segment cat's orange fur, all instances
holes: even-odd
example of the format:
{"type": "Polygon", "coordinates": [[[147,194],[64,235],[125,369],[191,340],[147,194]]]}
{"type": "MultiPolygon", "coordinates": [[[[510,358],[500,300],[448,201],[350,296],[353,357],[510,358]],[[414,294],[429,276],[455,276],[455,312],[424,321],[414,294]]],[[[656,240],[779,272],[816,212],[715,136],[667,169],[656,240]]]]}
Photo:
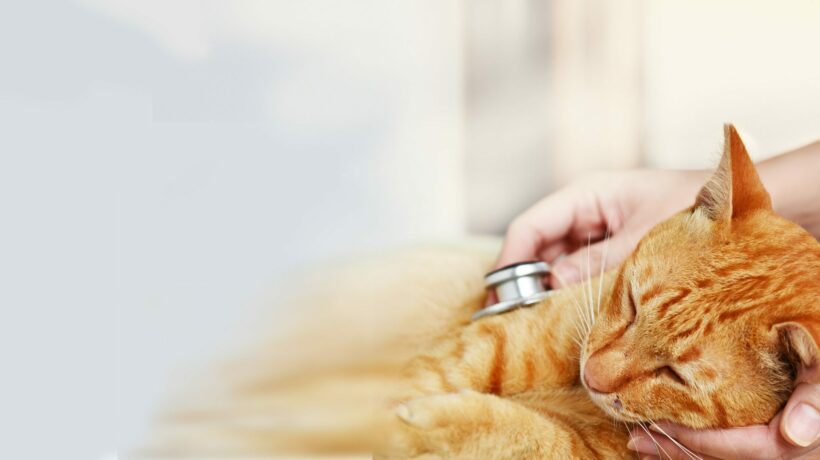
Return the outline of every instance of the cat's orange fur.
{"type": "Polygon", "coordinates": [[[796,225],[773,214],[770,201],[735,130],[727,126],[725,155],[716,176],[701,192],[697,205],[654,228],[620,269],[614,290],[603,312],[605,320],[596,322],[581,356],[587,382],[603,392],[590,392],[594,400],[612,415],[627,420],[668,420],[694,427],[724,427],[762,423],[770,419],[791,392],[797,372],[817,363],[815,345],[820,339],[820,251],[816,240],[796,225]],[[624,410],[613,411],[612,402],[617,396],[624,410]]]}
{"type": "Polygon", "coordinates": [[[727,125],[724,154],[717,172],[696,198],[695,205],[660,224],[645,236],[631,256],[616,270],[581,285],[564,289],[538,305],[470,323],[466,319],[483,301],[480,276],[492,260],[486,255],[438,255],[440,279],[425,283],[422,272],[401,271],[405,287],[378,293],[388,317],[392,305],[403,302],[416,307],[394,312],[404,320],[379,322],[394,340],[374,342],[378,349],[358,354],[369,359],[321,366],[290,380],[269,378],[278,372],[266,368],[248,384],[232,389],[233,405],[199,417],[211,421],[246,413],[259,417],[268,412],[297,411],[318,397],[343,418],[308,429],[295,429],[287,423],[268,427],[191,429],[169,441],[170,451],[187,452],[210,441],[212,450],[199,448],[198,452],[263,453],[292,451],[375,448],[382,457],[514,458],[628,458],[626,422],[670,421],[693,427],[725,427],[767,422],[782,406],[797,381],[817,366],[820,323],[820,243],[800,227],[776,215],[736,130],[727,125]],[[353,409],[377,398],[381,402],[353,416],[353,409]]]}

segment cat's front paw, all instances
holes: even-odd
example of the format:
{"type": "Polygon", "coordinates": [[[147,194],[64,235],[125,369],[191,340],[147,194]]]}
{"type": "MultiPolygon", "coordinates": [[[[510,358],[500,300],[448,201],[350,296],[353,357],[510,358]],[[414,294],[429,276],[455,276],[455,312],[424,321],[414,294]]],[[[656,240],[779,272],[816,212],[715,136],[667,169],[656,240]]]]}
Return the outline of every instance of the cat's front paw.
{"type": "Polygon", "coordinates": [[[411,400],[398,406],[395,413],[404,423],[417,428],[427,430],[452,429],[454,424],[471,423],[469,424],[482,423],[474,418],[478,411],[487,409],[487,398],[494,397],[469,390],[463,390],[459,392],[422,397],[411,400]]]}
{"type": "Polygon", "coordinates": [[[401,423],[399,441],[410,455],[429,455],[450,458],[471,456],[466,452],[476,450],[476,436],[486,431],[492,423],[491,409],[493,396],[467,390],[460,392],[429,396],[413,399],[398,406],[394,413],[401,423]]]}

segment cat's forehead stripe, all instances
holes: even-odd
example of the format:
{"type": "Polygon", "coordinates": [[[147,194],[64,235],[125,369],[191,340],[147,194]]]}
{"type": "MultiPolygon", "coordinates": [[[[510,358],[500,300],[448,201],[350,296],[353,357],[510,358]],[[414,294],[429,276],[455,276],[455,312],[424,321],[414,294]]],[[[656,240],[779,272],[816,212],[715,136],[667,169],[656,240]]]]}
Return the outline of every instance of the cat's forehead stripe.
{"type": "Polygon", "coordinates": [[[657,309],[657,315],[658,319],[662,319],[666,314],[672,305],[679,303],[683,300],[691,293],[691,289],[685,288],[679,288],[677,294],[663,302],[657,309]]]}
{"type": "Polygon", "coordinates": [[[651,287],[647,289],[641,294],[640,299],[640,304],[644,305],[646,304],[655,297],[661,294],[664,290],[663,286],[659,284],[656,284],[651,287]]]}
{"type": "Polygon", "coordinates": [[[679,332],[674,334],[672,337],[673,340],[678,340],[686,338],[690,336],[699,329],[702,323],[703,319],[702,317],[696,320],[695,324],[679,332]]]}
{"type": "Polygon", "coordinates": [[[698,359],[701,355],[701,351],[699,346],[696,345],[689,348],[682,353],[677,359],[679,363],[684,363],[692,361],[698,359]]]}

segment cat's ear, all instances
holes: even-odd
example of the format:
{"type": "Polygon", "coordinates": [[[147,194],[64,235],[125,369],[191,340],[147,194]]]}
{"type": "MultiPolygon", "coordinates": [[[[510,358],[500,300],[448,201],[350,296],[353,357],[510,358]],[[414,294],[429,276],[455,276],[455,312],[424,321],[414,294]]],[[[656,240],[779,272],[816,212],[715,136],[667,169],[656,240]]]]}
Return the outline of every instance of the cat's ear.
{"type": "Polygon", "coordinates": [[[792,321],[774,325],[782,354],[789,363],[797,372],[797,381],[806,381],[812,383],[820,383],[820,351],[818,339],[820,334],[813,335],[811,331],[799,323],[792,321]]]}
{"type": "Polygon", "coordinates": [[[709,219],[717,221],[737,218],[759,209],[771,209],[771,200],[758,175],[755,167],[739,135],[733,125],[727,123],[724,127],[724,150],[719,166],[706,185],[700,190],[694,207],[701,210],[709,219]]]}

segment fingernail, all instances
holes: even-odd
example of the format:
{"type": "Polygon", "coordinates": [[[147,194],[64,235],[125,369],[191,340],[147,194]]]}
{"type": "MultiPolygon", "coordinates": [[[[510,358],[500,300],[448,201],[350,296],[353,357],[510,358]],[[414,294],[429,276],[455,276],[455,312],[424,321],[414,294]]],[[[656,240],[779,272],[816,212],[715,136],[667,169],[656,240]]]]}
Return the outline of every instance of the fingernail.
{"type": "Polygon", "coordinates": [[[580,272],[575,266],[567,264],[563,264],[557,266],[553,268],[553,273],[559,282],[562,286],[577,283],[580,279],[580,272]]]}
{"type": "Polygon", "coordinates": [[[785,428],[787,436],[796,444],[803,447],[810,445],[816,440],[820,434],[820,412],[810,405],[805,403],[799,403],[790,413],[785,428]]]}

